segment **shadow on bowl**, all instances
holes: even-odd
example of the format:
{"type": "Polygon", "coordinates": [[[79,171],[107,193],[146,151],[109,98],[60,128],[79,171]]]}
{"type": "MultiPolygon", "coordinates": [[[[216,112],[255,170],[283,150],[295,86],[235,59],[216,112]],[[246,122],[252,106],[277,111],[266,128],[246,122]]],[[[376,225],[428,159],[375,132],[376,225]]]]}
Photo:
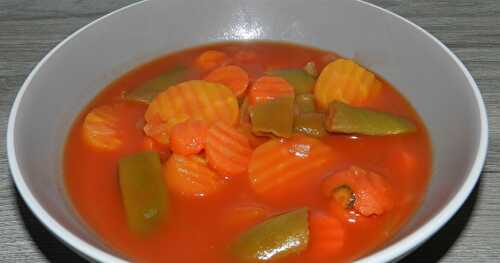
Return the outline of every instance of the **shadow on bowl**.
{"type": "MultiPolygon", "coordinates": [[[[404,258],[401,262],[436,262],[446,255],[449,250],[460,236],[467,225],[477,202],[479,193],[481,190],[481,178],[480,178],[473,191],[461,208],[444,227],[420,247],[408,256],[404,258]]],[[[24,224],[28,232],[38,248],[50,262],[88,262],[82,258],[68,248],[43,226],[35,217],[19,194],[16,188],[16,203],[22,218],[24,224]]]]}

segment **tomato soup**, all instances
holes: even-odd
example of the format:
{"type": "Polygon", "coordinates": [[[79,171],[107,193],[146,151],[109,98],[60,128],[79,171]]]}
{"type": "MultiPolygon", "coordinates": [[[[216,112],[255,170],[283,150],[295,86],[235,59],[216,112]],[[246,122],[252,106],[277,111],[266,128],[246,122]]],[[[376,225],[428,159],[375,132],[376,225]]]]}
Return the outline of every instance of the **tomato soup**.
{"type": "Polygon", "coordinates": [[[422,202],[431,173],[431,145],[425,126],[409,102],[391,85],[353,60],[343,58],[332,52],[286,43],[260,42],[227,42],[197,47],[169,54],[134,69],[110,84],[83,110],[72,126],[65,146],[64,173],[67,192],[76,211],[106,244],[125,258],[135,262],[256,262],[265,261],[294,262],[349,262],[368,254],[387,243],[409,219],[422,202]]]}

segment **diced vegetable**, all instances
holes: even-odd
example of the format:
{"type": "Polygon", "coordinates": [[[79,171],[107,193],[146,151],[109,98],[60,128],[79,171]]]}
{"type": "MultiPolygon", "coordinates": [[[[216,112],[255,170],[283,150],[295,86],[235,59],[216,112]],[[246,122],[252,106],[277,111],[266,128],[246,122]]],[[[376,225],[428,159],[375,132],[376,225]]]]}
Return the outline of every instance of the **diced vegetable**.
{"type": "Polygon", "coordinates": [[[388,113],[371,110],[365,108],[353,107],[341,102],[334,101],[330,104],[325,124],[328,131],[332,132],[353,134],[376,135],[393,135],[413,132],[416,131],[416,126],[411,122],[401,117],[388,113]]]}
{"type": "Polygon", "coordinates": [[[306,94],[311,93],[314,86],[315,82],[314,78],[310,75],[303,69],[277,69],[266,72],[266,75],[280,77],[284,79],[290,83],[294,88],[296,95],[302,94],[306,94]]]}
{"type": "Polygon", "coordinates": [[[240,260],[246,262],[267,261],[280,259],[290,255],[297,254],[306,249],[309,242],[309,235],[308,212],[307,208],[302,208],[269,219],[255,226],[241,235],[239,239],[231,246],[231,250],[234,256],[240,260]]]}
{"type": "Polygon", "coordinates": [[[204,79],[207,81],[221,84],[231,88],[235,96],[242,96],[246,89],[249,83],[249,77],[246,71],[240,67],[232,65],[220,67],[214,70],[207,75],[204,79]]]}
{"type": "Polygon", "coordinates": [[[223,215],[225,224],[230,227],[245,228],[255,224],[261,221],[267,217],[268,213],[268,209],[261,205],[253,203],[247,204],[240,204],[227,210],[223,215]]]}
{"type": "Polygon", "coordinates": [[[294,99],[290,96],[283,97],[280,97],[275,99],[260,103],[250,108],[250,114],[252,126],[252,131],[255,133],[271,133],[277,136],[288,138],[292,135],[294,116],[294,99]]]}
{"type": "Polygon", "coordinates": [[[209,168],[205,159],[197,155],[185,156],[176,154],[172,154],[168,161],[164,165],[163,169],[167,184],[167,186],[171,191],[183,196],[190,197],[203,197],[215,194],[222,189],[225,184],[225,180],[209,168]]]}
{"type": "Polygon", "coordinates": [[[294,125],[294,130],[296,133],[300,133],[311,136],[316,137],[321,137],[327,134],[324,125],[324,114],[320,113],[302,113],[295,116],[294,125]]]}
{"type": "Polygon", "coordinates": [[[219,51],[213,50],[209,50],[204,52],[196,59],[195,64],[195,65],[199,70],[204,71],[209,71],[215,68],[223,65],[229,62],[230,59],[226,53],[219,51]]]}
{"type": "Polygon", "coordinates": [[[171,86],[176,84],[182,81],[186,77],[187,73],[187,68],[179,66],[171,70],[144,83],[139,87],[125,93],[124,96],[126,99],[138,101],[146,103],[150,103],[159,93],[165,90],[171,86]]]}
{"type": "Polygon", "coordinates": [[[314,92],[318,106],[323,110],[326,110],[329,104],[333,101],[337,100],[348,104],[360,106],[365,104],[372,98],[378,95],[382,86],[381,81],[373,74],[351,60],[345,59],[337,59],[326,66],[322,71],[316,83],[314,92]]]}
{"type": "Polygon", "coordinates": [[[258,103],[284,96],[287,97],[294,97],[294,88],[284,79],[280,77],[265,76],[256,80],[249,90],[247,97],[250,105],[255,105],[258,103]]]}
{"type": "Polygon", "coordinates": [[[308,73],[311,77],[315,78],[318,77],[318,71],[315,62],[311,61],[307,63],[306,64],[303,69],[304,69],[304,71],[308,73]]]}
{"type": "Polygon", "coordinates": [[[312,113],[316,112],[315,100],[313,95],[311,94],[302,94],[295,97],[295,104],[297,109],[299,113],[312,113]]]}
{"type": "Polygon", "coordinates": [[[127,217],[127,221],[131,229],[139,233],[146,233],[155,228],[168,211],[168,198],[161,172],[161,166],[159,154],[152,152],[141,152],[124,158],[119,161],[119,182],[124,206],[127,217]]]}
{"type": "Polygon", "coordinates": [[[252,149],[249,144],[247,137],[236,129],[222,122],[216,122],[208,131],[206,142],[206,156],[210,167],[224,176],[229,177],[244,174],[247,170],[249,161],[252,151],[252,149]]]}
{"type": "Polygon", "coordinates": [[[89,144],[97,149],[108,151],[115,150],[122,146],[124,142],[120,133],[119,120],[117,110],[115,106],[104,105],[93,109],[87,114],[84,120],[82,128],[82,135],[84,140],[89,144]]]}
{"type": "Polygon", "coordinates": [[[207,137],[208,130],[208,126],[202,121],[196,120],[188,120],[179,124],[178,124],[172,128],[170,139],[170,147],[173,152],[179,154],[183,155],[187,155],[196,154],[200,152],[205,148],[207,137]]]}
{"type": "Polygon", "coordinates": [[[311,261],[326,262],[333,259],[336,254],[341,250],[344,244],[344,240],[345,232],[341,223],[337,218],[320,213],[312,213],[309,220],[310,230],[310,239],[309,246],[306,253],[311,261]]]}
{"type": "Polygon", "coordinates": [[[248,170],[251,185],[254,190],[259,196],[274,200],[277,198],[280,200],[287,196],[292,196],[303,187],[306,182],[314,181],[314,178],[319,178],[323,176],[334,161],[337,160],[337,156],[334,152],[331,147],[323,143],[319,140],[305,136],[297,136],[283,142],[279,140],[271,140],[263,144],[253,151],[248,170]]]}
{"type": "Polygon", "coordinates": [[[388,182],[380,174],[354,166],[338,172],[325,179],[321,187],[323,195],[335,202],[340,202],[345,209],[350,209],[350,203],[354,202],[353,208],[365,216],[376,215],[380,215],[391,209],[394,205],[394,201],[392,198],[392,192],[388,182]],[[348,193],[351,191],[354,193],[354,197],[348,193]],[[347,203],[349,205],[343,205],[347,203]]]}

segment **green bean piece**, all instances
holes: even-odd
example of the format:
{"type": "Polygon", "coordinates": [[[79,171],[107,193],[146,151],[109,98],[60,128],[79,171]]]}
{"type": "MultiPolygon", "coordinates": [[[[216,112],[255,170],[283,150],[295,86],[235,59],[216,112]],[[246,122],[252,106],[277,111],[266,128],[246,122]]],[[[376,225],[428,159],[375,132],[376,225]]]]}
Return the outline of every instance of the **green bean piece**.
{"type": "Polygon", "coordinates": [[[270,133],[280,137],[288,138],[292,135],[294,119],[294,98],[291,96],[284,96],[256,104],[256,105],[250,108],[250,114],[252,125],[252,132],[257,134],[270,133]]]}
{"type": "Polygon", "coordinates": [[[184,66],[177,66],[173,68],[173,69],[150,80],[149,80],[140,86],[132,90],[125,93],[125,99],[137,101],[146,103],[150,103],[158,94],[167,89],[171,86],[177,84],[186,78],[187,70],[184,66]]]}
{"type": "Polygon", "coordinates": [[[341,102],[335,101],[331,103],[330,102],[325,124],[327,131],[331,132],[352,134],[373,135],[392,135],[408,133],[416,131],[416,126],[408,120],[393,114],[371,110],[369,109],[351,106],[341,102]]]}
{"type": "Polygon", "coordinates": [[[240,260],[246,262],[254,262],[275,260],[280,259],[293,254],[296,254],[306,249],[309,241],[308,208],[301,208],[269,219],[255,226],[242,234],[236,242],[231,246],[231,250],[234,256],[240,260]]]}
{"type": "Polygon", "coordinates": [[[294,132],[300,133],[314,137],[321,137],[327,134],[324,124],[325,119],[324,114],[320,113],[302,113],[295,116],[294,125],[294,132]]]}
{"type": "Polygon", "coordinates": [[[295,97],[295,104],[299,113],[312,113],[316,112],[315,100],[314,95],[310,94],[301,94],[295,97]]]}
{"type": "Polygon", "coordinates": [[[302,69],[275,69],[277,70],[272,70],[265,73],[267,75],[280,77],[286,80],[291,85],[294,87],[295,93],[296,95],[303,94],[311,93],[313,88],[315,84],[315,79],[304,70],[302,69]]]}
{"type": "Polygon", "coordinates": [[[155,152],[141,152],[122,158],[119,162],[119,184],[121,189],[121,193],[129,227],[135,232],[143,234],[147,233],[154,229],[159,223],[162,217],[166,214],[168,207],[167,195],[163,178],[161,164],[159,154],[155,152]]]}

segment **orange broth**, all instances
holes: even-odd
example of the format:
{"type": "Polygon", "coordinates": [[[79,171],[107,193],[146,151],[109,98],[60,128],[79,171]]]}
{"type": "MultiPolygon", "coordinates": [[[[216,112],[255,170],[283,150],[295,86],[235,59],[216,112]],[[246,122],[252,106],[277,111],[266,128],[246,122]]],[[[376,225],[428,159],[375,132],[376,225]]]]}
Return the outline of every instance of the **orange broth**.
{"type": "MultiPolygon", "coordinates": [[[[228,226],[226,217],[228,209],[240,204],[260,204],[275,215],[306,205],[313,211],[328,211],[328,205],[319,193],[319,182],[312,182],[311,186],[290,198],[270,203],[257,197],[250,186],[247,176],[231,178],[224,190],[215,195],[204,198],[188,198],[170,194],[170,209],[168,219],[149,235],[139,235],[131,231],[127,224],[117,176],[117,161],[124,156],[141,151],[145,135],[141,129],[147,104],[122,100],[123,92],[134,88],[180,63],[190,66],[199,54],[210,49],[222,51],[233,57],[239,51],[251,51],[258,55],[255,59],[244,55],[231,62],[248,71],[251,81],[262,75],[264,71],[274,68],[301,68],[309,61],[315,61],[319,71],[336,55],[330,52],[286,43],[255,42],[223,43],[198,47],[167,55],[132,70],[109,85],[86,107],[75,121],[67,139],[64,158],[64,173],[67,190],[73,205],[83,219],[101,238],[108,245],[126,258],[138,262],[200,262],[209,263],[236,262],[227,251],[227,246],[249,227],[228,226]],[[97,151],[83,140],[81,128],[86,114],[95,107],[118,102],[123,104],[120,117],[125,120],[121,124],[127,135],[125,146],[115,151],[97,151]]],[[[394,191],[395,207],[383,215],[366,217],[359,216],[351,222],[343,222],[345,237],[343,248],[330,262],[349,262],[372,252],[388,241],[409,218],[418,207],[424,196],[431,172],[431,145],[425,126],[411,105],[394,87],[383,81],[382,93],[370,103],[369,107],[403,116],[414,122],[418,128],[415,133],[391,136],[362,136],[330,134],[320,139],[331,147],[340,156],[329,173],[354,165],[377,172],[386,178],[394,191]]],[[[278,262],[315,262],[303,253],[285,258],[278,262]]],[[[199,79],[205,75],[193,71],[189,79],[199,79]]]]}

